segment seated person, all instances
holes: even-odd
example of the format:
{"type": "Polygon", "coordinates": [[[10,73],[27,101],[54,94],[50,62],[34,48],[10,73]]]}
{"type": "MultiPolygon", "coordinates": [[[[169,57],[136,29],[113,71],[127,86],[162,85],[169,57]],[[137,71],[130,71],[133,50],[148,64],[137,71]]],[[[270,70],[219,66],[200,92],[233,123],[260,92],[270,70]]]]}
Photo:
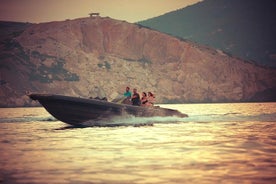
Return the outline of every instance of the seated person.
{"type": "Polygon", "coordinates": [[[131,99],[132,103],[132,105],[139,106],[141,105],[140,96],[138,92],[137,94],[137,90],[135,87],[133,90],[133,94],[131,99]]]}
{"type": "Polygon", "coordinates": [[[147,102],[148,106],[153,106],[155,102],[155,95],[153,93],[149,92],[148,93],[147,101],[149,102],[147,102]]]}
{"type": "Polygon", "coordinates": [[[130,104],[128,105],[132,104],[131,100],[131,97],[132,95],[130,91],[129,92],[130,88],[128,87],[126,87],[126,90],[123,95],[118,95],[114,100],[113,98],[112,102],[122,104],[130,104]]]}
{"type": "Polygon", "coordinates": [[[128,87],[126,87],[126,90],[124,94],[124,97],[129,98],[131,98],[132,95],[130,91],[129,92],[130,88],[128,87]]]}
{"type": "Polygon", "coordinates": [[[147,96],[146,92],[143,92],[142,95],[141,102],[141,106],[147,106],[148,103],[147,96]]]}

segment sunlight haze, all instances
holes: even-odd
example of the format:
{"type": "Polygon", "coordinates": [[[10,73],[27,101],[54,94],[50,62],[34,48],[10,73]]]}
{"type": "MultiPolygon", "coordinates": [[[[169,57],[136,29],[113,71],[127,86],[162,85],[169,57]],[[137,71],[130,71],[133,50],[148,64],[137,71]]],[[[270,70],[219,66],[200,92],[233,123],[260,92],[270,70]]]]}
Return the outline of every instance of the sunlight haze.
{"type": "Polygon", "coordinates": [[[179,9],[183,8],[201,1],[202,0],[141,0],[137,1],[123,0],[76,0],[0,0],[0,20],[3,21],[29,22],[34,23],[54,21],[58,21],[68,19],[73,19],[83,17],[87,17],[89,13],[94,12],[100,13],[100,16],[107,16],[115,19],[128,21],[133,23],[139,21],[154,17],[179,9]]]}

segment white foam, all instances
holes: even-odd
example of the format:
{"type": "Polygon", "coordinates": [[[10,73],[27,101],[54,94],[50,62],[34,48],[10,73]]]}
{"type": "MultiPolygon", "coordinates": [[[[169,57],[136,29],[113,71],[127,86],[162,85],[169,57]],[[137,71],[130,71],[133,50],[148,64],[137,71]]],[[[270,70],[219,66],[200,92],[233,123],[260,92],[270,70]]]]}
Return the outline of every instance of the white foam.
{"type": "Polygon", "coordinates": [[[176,122],[174,123],[181,122],[182,122],[186,120],[186,118],[182,118],[173,116],[167,117],[158,117],[160,116],[152,117],[137,117],[129,115],[128,116],[121,117],[123,116],[118,117],[114,117],[111,119],[89,120],[91,121],[89,121],[83,122],[82,125],[87,126],[137,126],[148,125],[152,125],[156,123],[169,123],[176,122]]]}

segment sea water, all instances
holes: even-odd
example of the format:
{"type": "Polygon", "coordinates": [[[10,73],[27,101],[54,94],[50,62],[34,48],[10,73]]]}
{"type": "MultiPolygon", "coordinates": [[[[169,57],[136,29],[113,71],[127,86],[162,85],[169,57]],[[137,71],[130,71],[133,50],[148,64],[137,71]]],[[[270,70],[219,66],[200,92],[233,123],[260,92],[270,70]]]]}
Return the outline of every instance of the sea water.
{"type": "Polygon", "coordinates": [[[141,118],[131,117],[118,118],[99,124],[107,126],[94,126],[83,128],[73,128],[55,119],[42,108],[0,108],[0,183],[110,183],[135,183],[139,184],[148,183],[166,184],[171,183],[276,183],[276,103],[230,103],[228,104],[196,104],[164,105],[160,106],[176,109],[188,114],[188,118],[165,117],[141,118]]]}

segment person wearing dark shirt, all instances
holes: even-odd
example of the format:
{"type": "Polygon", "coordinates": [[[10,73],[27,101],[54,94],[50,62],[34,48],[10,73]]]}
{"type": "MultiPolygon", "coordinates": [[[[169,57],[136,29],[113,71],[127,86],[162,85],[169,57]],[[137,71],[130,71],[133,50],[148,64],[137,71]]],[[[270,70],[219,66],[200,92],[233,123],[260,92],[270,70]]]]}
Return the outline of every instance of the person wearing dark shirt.
{"type": "Polygon", "coordinates": [[[136,88],[133,89],[133,94],[131,99],[132,103],[132,105],[139,106],[141,105],[140,97],[139,93],[138,93],[136,88]]]}

